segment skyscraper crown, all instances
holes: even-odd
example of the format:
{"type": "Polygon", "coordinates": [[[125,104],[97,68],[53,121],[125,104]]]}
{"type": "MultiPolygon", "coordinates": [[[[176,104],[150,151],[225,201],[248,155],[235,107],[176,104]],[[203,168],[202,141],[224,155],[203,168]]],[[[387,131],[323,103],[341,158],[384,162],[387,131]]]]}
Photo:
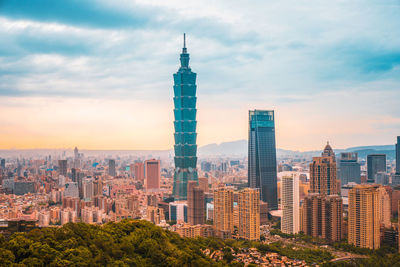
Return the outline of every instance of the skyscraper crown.
{"type": "Polygon", "coordinates": [[[186,42],[186,36],[184,32],[184,40],[183,45],[182,52],[180,56],[181,68],[179,69],[190,69],[189,66],[189,54],[187,53],[186,42]]]}

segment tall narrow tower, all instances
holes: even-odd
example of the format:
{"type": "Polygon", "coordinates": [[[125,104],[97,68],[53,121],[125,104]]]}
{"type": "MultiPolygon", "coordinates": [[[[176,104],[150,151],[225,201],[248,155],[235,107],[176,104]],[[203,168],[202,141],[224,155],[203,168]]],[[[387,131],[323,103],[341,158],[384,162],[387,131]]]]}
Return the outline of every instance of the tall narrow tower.
{"type": "Polygon", "coordinates": [[[249,132],[248,155],[248,183],[250,188],[260,188],[260,194],[261,200],[268,203],[269,209],[274,210],[278,209],[277,186],[276,148],[275,137],[274,110],[249,110],[249,132]]]}
{"type": "Polygon", "coordinates": [[[197,149],[196,140],[197,136],[196,129],[196,111],[196,73],[192,72],[189,66],[189,55],[187,52],[185,34],[184,35],[184,43],[180,59],[181,65],[177,73],[173,74],[174,80],[174,127],[175,131],[174,136],[175,142],[174,149],[175,155],[174,159],[175,165],[174,181],[173,188],[173,193],[176,200],[183,200],[187,199],[187,185],[188,181],[198,181],[197,167],[197,149]]]}

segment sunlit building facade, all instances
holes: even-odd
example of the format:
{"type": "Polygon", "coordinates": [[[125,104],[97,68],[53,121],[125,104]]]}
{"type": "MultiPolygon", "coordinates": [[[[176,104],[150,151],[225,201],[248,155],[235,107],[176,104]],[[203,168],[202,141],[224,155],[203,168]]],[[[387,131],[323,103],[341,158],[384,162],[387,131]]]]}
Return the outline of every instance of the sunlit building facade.
{"type": "Polygon", "coordinates": [[[380,228],[381,224],[380,215],[381,213],[380,208],[379,193],[378,186],[374,185],[358,185],[349,191],[348,225],[348,242],[358,247],[373,249],[378,249],[380,246],[380,228]]]}
{"type": "Polygon", "coordinates": [[[238,228],[240,237],[249,240],[259,240],[260,236],[260,200],[259,191],[260,190],[256,189],[247,188],[239,192],[239,201],[238,205],[239,209],[239,224],[238,228]]]}

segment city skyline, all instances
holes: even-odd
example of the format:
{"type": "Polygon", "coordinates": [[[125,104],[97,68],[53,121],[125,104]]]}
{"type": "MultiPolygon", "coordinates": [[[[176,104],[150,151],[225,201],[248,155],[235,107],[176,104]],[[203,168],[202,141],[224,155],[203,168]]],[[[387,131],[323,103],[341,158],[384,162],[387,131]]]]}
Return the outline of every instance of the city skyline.
{"type": "Polygon", "coordinates": [[[329,1],[239,1],[117,0],[56,0],[0,1],[0,92],[0,262],[6,266],[288,266],[397,266],[400,260],[400,32],[400,2],[394,0],[361,2],[329,1]]]}
{"type": "Polygon", "coordinates": [[[53,148],[78,147],[86,149],[169,149],[173,147],[173,127],[172,98],[170,73],[176,69],[176,49],[181,46],[181,33],[187,32],[200,87],[198,109],[198,145],[243,139],[247,137],[247,111],[253,109],[268,109],[276,111],[277,147],[304,151],[318,149],[326,140],[330,140],[338,147],[392,144],[400,129],[400,110],[396,100],[400,98],[400,49],[400,22],[395,17],[400,6],[393,1],[361,5],[336,2],[307,4],[297,3],[259,3],[253,6],[223,2],[207,5],[194,2],[154,1],[150,3],[140,1],[112,6],[103,1],[84,3],[60,1],[53,5],[32,6],[5,0],[0,7],[0,37],[6,41],[0,45],[0,96],[0,124],[3,129],[0,134],[0,149],[53,148]],[[288,21],[282,14],[291,14],[288,21]]]}

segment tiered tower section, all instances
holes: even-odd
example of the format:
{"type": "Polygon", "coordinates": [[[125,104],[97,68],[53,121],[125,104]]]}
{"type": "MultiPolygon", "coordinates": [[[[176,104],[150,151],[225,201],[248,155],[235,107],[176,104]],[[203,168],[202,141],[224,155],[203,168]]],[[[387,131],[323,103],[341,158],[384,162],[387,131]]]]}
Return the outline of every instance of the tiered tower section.
{"type": "Polygon", "coordinates": [[[189,66],[189,55],[186,48],[185,35],[184,36],[184,46],[180,55],[180,59],[181,65],[177,73],[173,74],[174,80],[174,127],[175,131],[174,136],[175,142],[174,149],[175,155],[174,159],[175,165],[173,192],[176,200],[183,200],[187,199],[187,183],[192,180],[198,182],[197,165],[197,152],[196,137],[197,139],[196,127],[197,123],[196,118],[197,109],[196,108],[196,73],[192,72],[189,66]]]}

